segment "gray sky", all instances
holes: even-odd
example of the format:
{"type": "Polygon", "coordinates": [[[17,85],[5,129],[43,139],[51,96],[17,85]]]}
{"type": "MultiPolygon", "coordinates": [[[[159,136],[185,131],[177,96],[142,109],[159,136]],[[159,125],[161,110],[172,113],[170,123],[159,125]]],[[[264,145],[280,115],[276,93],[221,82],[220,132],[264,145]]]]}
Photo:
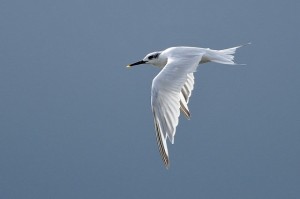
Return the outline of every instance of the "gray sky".
{"type": "Polygon", "coordinates": [[[10,199],[71,198],[156,198],[265,199],[300,198],[300,97],[299,88],[300,84],[299,47],[299,0],[283,1],[240,1],[236,0],[178,1],[153,0],[149,1],[102,1],[88,0],[20,1],[2,0],[0,8],[0,174],[0,198],[10,199]],[[152,80],[159,70],[147,65],[128,70],[125,66],[144,57],[147,53],[179,45],[206,47],[222,49],[249,42],[253,44],[238,50],[236,57],[237,63],[246,63],[248,66],[227,66],[213,63],[201,65],[195,75],[196,84],[189,106],[193,118],[188,122],[183,116],[178,127],[174,145],[169,144],[171,167],[168,171],[163,166],[156,144],[150,102],[150,88],[152,80]]]}

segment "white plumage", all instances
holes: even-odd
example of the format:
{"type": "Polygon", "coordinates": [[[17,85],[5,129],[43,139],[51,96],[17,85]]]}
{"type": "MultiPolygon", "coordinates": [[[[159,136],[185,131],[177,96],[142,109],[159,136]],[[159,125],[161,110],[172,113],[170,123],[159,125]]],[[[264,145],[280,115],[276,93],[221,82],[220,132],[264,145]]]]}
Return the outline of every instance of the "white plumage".
{"type": "Polygon", "coordinates": [[[172,47],[163,51],[155,52],[146,55],[144,59],[138,62],[128,65],[128,67],[141,64],[150,64],[162,68],[159,74],[153,79],[151,95],[151,104],[154,117],[154,121],[158,146],[163,161],[166,167],[168,168],[170,164],[167,143],[167,138],[173,144],[180,113],[180,110],[189,120],[190,114],[188,107],[188,103],[194,86],[194,76],[193,74],[196,70],[199,64],[210,62],[235,65],[233,55],[238,47],[242,47],[240,46],[222,50],[214,50],[206,48],[190,47],[172,47]]]}

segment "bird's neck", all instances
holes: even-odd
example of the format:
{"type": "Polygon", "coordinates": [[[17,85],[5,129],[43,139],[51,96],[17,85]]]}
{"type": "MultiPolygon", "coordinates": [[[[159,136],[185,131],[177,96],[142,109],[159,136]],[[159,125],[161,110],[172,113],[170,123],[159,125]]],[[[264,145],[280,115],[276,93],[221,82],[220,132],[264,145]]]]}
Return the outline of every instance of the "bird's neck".
{"type": "Polygon", "coordinates": [[[164,67],[167,63],[167,58],[165,57],[161,57],[154,63],[153,64],[153,65],[158,67],[162,69],[163,67],[164,69],[164,67]]]}

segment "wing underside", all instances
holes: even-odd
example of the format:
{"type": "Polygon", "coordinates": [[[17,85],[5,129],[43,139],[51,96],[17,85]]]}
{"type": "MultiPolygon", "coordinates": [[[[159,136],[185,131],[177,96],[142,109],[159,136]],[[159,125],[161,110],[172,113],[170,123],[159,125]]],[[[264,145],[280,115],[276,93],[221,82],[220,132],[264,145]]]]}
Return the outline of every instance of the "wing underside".
{"type": "Polygon", "coordinates": [[[178,124],[178,120],[181,110],[187,118],[190,118],[190,113],[187,105],[192,92],[194,83],[194,79],[193,72],[195,72],[199,62],[200,62],[202,55],[195,55],[186,58],[177,59],[169,59],[167,64],[162,70],[154,79],[152,83],[152,87],[151,102],[154,119],[155,128],[156,132],[156,138],[160,154],[165,165],[168,169],[170,163],[169,160],[168,150],[166,140],[169,139],[172,144],[174,143],[174,137],[176,132],[176,128],[178,124]]]}

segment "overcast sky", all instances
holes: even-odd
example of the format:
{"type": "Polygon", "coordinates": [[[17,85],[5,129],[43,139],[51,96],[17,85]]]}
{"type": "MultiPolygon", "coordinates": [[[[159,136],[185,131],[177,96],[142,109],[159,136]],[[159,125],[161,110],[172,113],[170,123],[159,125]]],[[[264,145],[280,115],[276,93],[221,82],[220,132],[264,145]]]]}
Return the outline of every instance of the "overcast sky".
{"type": "Polygon", "coordinates": [[[0,8],[0,199],[34,199],[49,198],[62,199],[103,198],[150,198],[261,199],[300,198],[300,97],[299,34],[299,0],[279,1],[201,0],[181,1],[154,0],[142,1],[54,0],[50,1],[20,0],[1,0],[0,8]],[[195,87],[189,106],[193,117],[188,121],[181,116],[174,145],[169,144],[171,166],[168,171],[164,167],[156,145],[153,121],[150,105],[151,81],[160,70],[148,65],[127,69],[125,65],[139,60],[150,52],[180,45],[206,47],[220,50],[249,42],[253,44],[239,49],[236,55],[236,61],[247,66],[229,66],[211,63],[200,66],[195,76],[195,87]]]}

